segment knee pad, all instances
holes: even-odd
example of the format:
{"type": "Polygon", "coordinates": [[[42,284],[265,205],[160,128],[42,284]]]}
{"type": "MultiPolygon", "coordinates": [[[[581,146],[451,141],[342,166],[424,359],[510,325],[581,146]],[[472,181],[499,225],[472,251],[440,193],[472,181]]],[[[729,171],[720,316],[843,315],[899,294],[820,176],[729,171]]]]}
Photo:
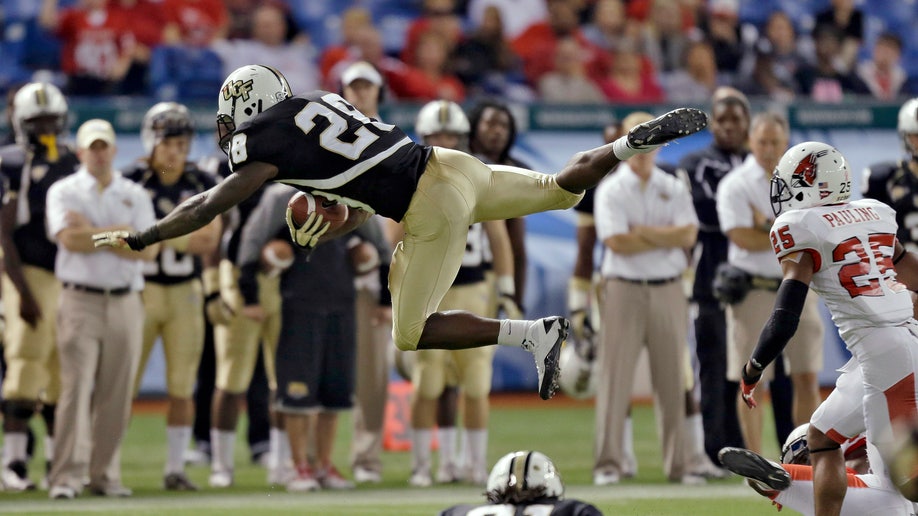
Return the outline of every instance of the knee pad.
{"type": "Polygon", "coordinates": [[[25,420],[30,419],[37,409],[37,402],[30,400],[4,400],[2,403],[2,412],[7,417],[25,420]]]}

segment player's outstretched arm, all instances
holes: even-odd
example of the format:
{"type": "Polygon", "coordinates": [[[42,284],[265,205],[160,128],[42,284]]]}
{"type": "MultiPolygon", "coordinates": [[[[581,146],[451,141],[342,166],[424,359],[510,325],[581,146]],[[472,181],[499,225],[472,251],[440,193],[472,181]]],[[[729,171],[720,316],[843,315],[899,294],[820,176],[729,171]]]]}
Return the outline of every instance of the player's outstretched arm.
{"type": "Polygon", "coordinates": [[[188,234],[206,225],[217,216],[250,196],[263,184],[275,176],[278,168],[265,163],[251,162],[211,189],[187,199],[156,224],[140,232],[114,231],[93,234],[93,242],[96,247],[106,246],[139,250],[154,243],[188,234]]]}

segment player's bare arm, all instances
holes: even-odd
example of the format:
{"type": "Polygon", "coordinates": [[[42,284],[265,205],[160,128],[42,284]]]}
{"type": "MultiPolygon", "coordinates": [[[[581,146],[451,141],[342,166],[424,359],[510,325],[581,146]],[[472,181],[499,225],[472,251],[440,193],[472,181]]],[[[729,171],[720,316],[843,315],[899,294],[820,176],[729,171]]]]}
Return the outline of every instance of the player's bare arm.
{"type": "Polygon", "coordinates": [[[180,252],[201,256],[206,256],[212,254],[219,246],[223,228],[222,217],[215,217],[213,220],[203,227],[187,235],[168,240],[163,241],[163,245],[172,247],[176,250],[180,252]]]}
{"type": "Polygon", "coordinates": [[[138,250],[157,242],[185,235],[205,226],[217,216],[250,196],[263,184],[277,175],[277,168],[270,164],[259,162],[250,162],[214,187],[188,199],[153,226],[140,232],[103,232],[93,235],[93,240],[96,246],[106,246],[138,250]]]}
{"type": "Polygon", "coordinates": [[[796,331],[803,308],[814,272],[814,261],[809,253],[798,251],[781,258],[783,279],[777,293],[777,297],[772,315],[766,323],[760,335],[758,343],[750,359],[743,367],[741,385],[741,392],[743,400],[749,408],[755,408],[757,404],[753,397],[754,388],[761,377],[762,372],[783,350],[796,331]]]}

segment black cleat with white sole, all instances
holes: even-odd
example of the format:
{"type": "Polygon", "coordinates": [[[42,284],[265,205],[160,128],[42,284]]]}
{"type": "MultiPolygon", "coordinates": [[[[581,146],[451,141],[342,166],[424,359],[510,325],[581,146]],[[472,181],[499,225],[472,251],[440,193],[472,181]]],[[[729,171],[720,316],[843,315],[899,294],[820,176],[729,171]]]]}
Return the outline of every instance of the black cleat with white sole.
{"type": "Polygon", "coordinates": [[[791,478],[788,472],[778,464],[765,458],[758,454],[747,449],[730,447],[725,447],[717,454],[722,465],[727,469],[741,476],[757,481],[775,491],[783,491],[790,486],[791,478]]]}
{"type": "Polygon", "coordinates": [[[630,130],[627,136],[628,146],[639,151],[645,150],[650,151],[673,140],[696,133],[704,129],[708,123],[708,117],[704,111],[693,108],[680,108],[671,111],[654,119],[636,126],[630,130]]]}
{"type": "Polygon", "coordinates": [[[532,353],[537,367],[540,397],[545,400],[550,399],[558,389],[560,370],[559,359],[561,348],[568,335],[570,324],[568,320],[559,316],[540,319],[531,328],[523,344],[523,348],[532,353]]]}

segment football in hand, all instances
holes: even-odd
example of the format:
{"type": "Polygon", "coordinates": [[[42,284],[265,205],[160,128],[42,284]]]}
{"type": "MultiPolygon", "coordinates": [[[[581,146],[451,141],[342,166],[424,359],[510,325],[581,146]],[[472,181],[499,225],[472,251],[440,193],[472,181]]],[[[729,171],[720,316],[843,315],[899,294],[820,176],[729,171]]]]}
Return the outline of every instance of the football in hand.
{"type": "Polygon", "coordinates": [[[329,230],[332,231],[342,226],[348,217],[348,209],[346,205],[328,199],[322,196],[314,195],[301,191],[292,196],[288,204],[292,212],[292,218],[295,224],[299,227],[306,221],[311,214],[315,212],[323,216],[323,220],[330,223],[329,230]]]}

